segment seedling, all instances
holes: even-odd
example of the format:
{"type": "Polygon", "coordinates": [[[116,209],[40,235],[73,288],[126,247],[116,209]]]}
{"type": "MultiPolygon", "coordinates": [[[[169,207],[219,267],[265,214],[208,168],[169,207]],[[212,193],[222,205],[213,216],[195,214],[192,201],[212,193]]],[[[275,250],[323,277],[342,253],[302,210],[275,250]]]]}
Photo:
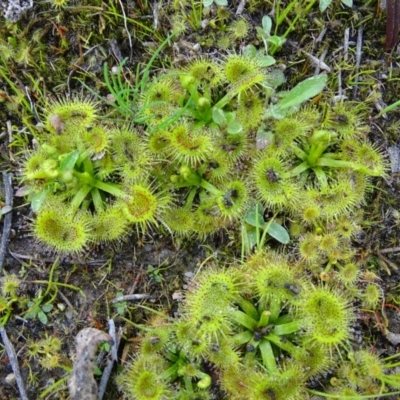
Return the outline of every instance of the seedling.
{"type": "MultiPolygon", "coordinates": [[[[115,303],[115,307],[119,315],[124,316],[128,303],[125,301],[119,301],[115,303]]],[[[123,293],[121,292],[117,292],[116,295],[116,299],[118,299],[118,297],[122,297],[123,295],[123,293]]]]}
{"type": "MultiPolygon", "coordinates": [[[[332,2],[332,0],[319,0],[319,7],[321,12],[323,12],[329,7],[332,2]]],[[[354,7],[353,6],[353,0],[341,0],[341,3],[350,8],[354,7]]]]}
{"type": "Polygon", "coordinates": [[[156,317],[144,329],[146,333],[141,343],[139,354],[123,373],[120,378],[125,390],[132,397],[137,397],[142,393],[144,380],[154,393],[157,387],[164,396],[208,389],[212,382],[211,377],[202,370],[202,363],[206,360],[217,366],[222,374],[219,378],[227,392],[246,393],[246,398],[257,398],[265,390],[300,393],[304,391],[307,379],[329,370],[335,363],[329,354],[348,342],[350,325],[353,319],[353,309],[339,290],[322,287],[316,288],[312,287],[298,275],[294,267],[284,257],[265,252],[257,252],[241,266],[232,265],[224,270],[213,268],[201,271],[190,285],[178,317],[173,321],[156,317]],[[240,388],[236,371],[246,372],[246,380],[253,383],[240,388]],[[268,373],[255,373],[258,363],[262,365],[261,372],[265,369],[268,373]],[[294,359],[296,365],[293,369],[288,366],[294,359]],[[197,380],[197,388],[193,383],[197,380]]]}
{"type": "Polygon", "coordinates": [[[262,40],[264,44],[265,50],[267,54],[274,54],[277,49],[281,48],[284,43],[285,43],[286,39],[280,36],[276,35],[271,35],[272,23],[272,18],[266,15],[262,19],[262,27],[256,27],[257,34],[262,40]],[[272,46],[272,49],[269,47],[272,46]]]}
{"type": "Polygon", "coordinates": [[[42,324],[45,325],[47,324],[48,320],[47,314],[53,309],[53,305],[51,304],[40,304],[43,300],[39,294],[38,298],[37,298],[33,301],[29,301],[28,304],[29,310],[24,314],[25,318],[30,319],[34,319],[37,317],[42,324]]]}
{"type": "Polygon", "coordinates": [[[226,0],[202,0],[204,8],[205,7],[209,7],[214,3],[218,6],[224,7],[228,5],[228,1],[226,0]]]}
{"type": "Polygon", "coordinates": [[[254,247],[260,252],[263,248],[267,238],[267,234],[282,244],[287,244],[291,241],[289,235],[286,229],[279,224],[272,218],[268,221],[264,221],[263,208],[260,203],[256,203],[253,207],[249,209],[245,215],[241,229],[242,235],[241,234],[242,250],[242,259],[244,258],[244,254],[249,254],[254,247]]]}
{"type": "Polygon", "coordinates": [[[148,265],[147,268],[147,270],[149,274],[157,283],[161,283],[163,280],[160,268],[157,268],[152,265],[148,265]]]}

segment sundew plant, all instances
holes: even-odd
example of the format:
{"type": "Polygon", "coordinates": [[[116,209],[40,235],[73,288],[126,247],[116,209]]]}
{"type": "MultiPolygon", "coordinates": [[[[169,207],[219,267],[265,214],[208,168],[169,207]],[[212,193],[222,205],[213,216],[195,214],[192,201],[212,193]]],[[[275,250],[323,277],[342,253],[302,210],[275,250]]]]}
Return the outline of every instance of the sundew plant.
{"type": "Polygon", "coordinates": [[[230,54],[222,60],[200,57],[179,68],[155,75],[134,97],[133,103],[123,93],[129,92],[120,77],[106,80],[114,97],[114,113],[130,108],[135,115],[134,122],[105,122],[99,117],[100,102],[87,98],[61,99],[49,102],[41,108],[45,131],[36,133],[37,148],[26,152],[22,178],[36,215],[32,231],[39,241],[58,252],[77,254],[89,244],[114,241],[123,238],[133,227],[140,233],[160,224],[174,235],[184,237],[196,236],[202,239],[222,228],[242,222],[245,214],[256,201],[264,206],[307,221],[331,220],[347,213],[362,202],[368,187],[368,176],[384,176],[385,166],[380,152],[364,140],[366,129],[362,122],[362,110],[355,114],[344,102],[332,106],[325,104],[322,110],[309,106],[299,109],[303,102],[321,92],[327,81],[326,74],[306,79],[289,92],[279,92],[278,88],[284,81],[284,75],[274,66],[275,60],[263,51],[250,46],[241,54],[230,54]],[[271,97],[280,99],[271,103],[271,97]]]}

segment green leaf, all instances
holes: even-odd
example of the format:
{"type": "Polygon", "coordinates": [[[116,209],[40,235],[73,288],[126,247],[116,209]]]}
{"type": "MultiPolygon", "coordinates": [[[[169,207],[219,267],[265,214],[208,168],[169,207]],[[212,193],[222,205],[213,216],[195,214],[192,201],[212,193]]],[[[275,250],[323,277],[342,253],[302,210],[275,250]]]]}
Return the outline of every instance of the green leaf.
{"type": "Polygon", "coordinates": [[[262,19],[262,25],[264,32],[270,34],[272,26],[272,20],[269,16],[265,15],[262,19]]]}
{"type": "Polygon", "coordinates": [[[31,203],[31,207],[33,212],[38,212],[44,202],[46,198],[48,193],[47,190],[42,190],[34,195],[32,198],[31,203]]]}
{"type": "Polygon", "coordinates": [[[257,52],[257,51],[254,45],[247,45],[244,50],[243,53],[243,55],[247,58],[254,58],[256,56],[257,52]]]}
{"type": "Polygon", "coordinates": [[[23,316],[27,319],[31,319],[35,318],[39,311],[39,308],[38,307],[34,307],[23,316]]]}
{"type": "Polygon", "coordinates": [[[266,55],[263,56],[259,58],[259,59],[261,67],[268,67],[276,63],[276,61],[274,57],[266,55]]]}
{"type": "Polygon", "coordinates": [[[266,40],[267,38],[267,33],[260,27],[256,27],[256,31],[257,33],[261,38],[266,40]]]}
{"type": "Polygon", "coordinates": [[[222,126],[226,125],[226,118],[224,113],[222,109],[215,107],[212,110],[212,120],[220,126],[222,126]]]}
{"type": "Polygon", "coordinates": [[[275,88],[281,85],[286,81],[284,73],[280,70],[279,69],[275,69],[271,71],[270,70],[267,79],[267,84],[272,87],[275,88]]]}
{"type": "Polygon", "coordinates": [[[274,326],[273,334],[280,336],[284,335],[288,335],[295,332],[299,331],[301,325],[300,321],[293,321],[283,324],[274,326]]]}
{"type": "Polygon", "coordinates": [[[229,315],[230,319],[233,319],[234,322],[241,325],[250,330],[254,330],[254,329],[257,325],[257,321],[255,320],[250,316],[243,312],[239,310],[233,310],[229,315]]]}
{"type": "Polygon", "coordinates": [[[320,11],[323,12],[327,9],[327,7],[331,4],[332,0],[320,0],[319,5],[320,11]]]}
{"type": "Polygon", "coordinates": [[[0,215],[2,215],[6,214],[12,210],[12,206],[5,206],[1,208],[0,211],[0,215]]]}
{"type": "Polygon", "coordinates": [[[228,125],[227,130],[228,133],[231,134],[236,134],[240,133],[243,129],[242,125],[240,123],[236,122],[232,122],[232,123],[228,125]]]}
{"type": "Polygon", "coordinates": [[[287,110],[293,107],[299,106],[301,104],[305,101],[319,94],[324,88],[327,82],[328,76],[323,74],[317,76],[309,78],[301,82],[286,94],[282,100],[277,103],[277,107],[281,110],[287,110]]]}
{"type": "Polygon", "coordinates": [[[107,352],[109,352],[111,348],[111,346],[109,342],[103,342],[100,347],[103,350],[107,352]]]}
{"type": "Polygon", "coordinates": [[[228,4],[227,0],[214,0],[217,5],[220,6],[227,6],[228,4]]]}
{"type": "Polygon", "coordinates": [[[53,305],[51,304],[46,304],[41,307],[44,312],[46,313],[50,312],[53,308],[53,305]]]}
{"type": "Polygon", "coordinates": [[[75,150],[65,155],[62,159],[59,167],[59,171],[71,170],[73,168],[79,157],[79,151],[75,150]]]}
{"type": "Polygon", "coordinates": [[[352,6],[353,8],[353,0],[341,0],[342,4],[343,4],[351,8],[352,6]]]}
{"type": "Polygon", "coordinates": [[[97,366],[95,366],[93,372],[94,375],[97,376],[101,376],[102,374],[102,373],[101,369],[97,366]]]}
{"type": "Polygon", "coordinates": [[[257,230],[254,228],[247,231],[246,230],[246,235],[248,243],[248,248],[251,249],[255,246],[257,245],[259,237],[259,232],[261,231],[258,231],[258,236],[257,234],[257,230]]]}
{"type": "Polygon", "coordinates": [[[46,315],[43,311],[40,310],[37,315],[38,315],[38,318],[42,324],[46,325],[48,321],[48,319],[46,315]]]}
{"type": "Polygon", "coordinates": [[[267,224],[268,228],[267,230],[268,234],[278,241],[283,244],[288,244],[290,241],[290,237],[287,231],[287,230],[277,223],[273,221],[272,222],[267,224]]]}
{"type": "Polygon", "coordinates": [[[264,223],[263,212],[263,208],[259,203],[258,206],[256,205],[253,207],[246,213],[245,218],[245,222],[250,225],[256,227],[260,228],[258,229],[263,229],[265,222],[264,223]]]}
{"type": "Polygon", "coordinates": [[[224,112],[224,113],[226,120],[226,124],[229,125],[235,121],[235,116],[236,118],[235,112],[224,112]]]}
{"type": "Polygon", "coordinates": [[[283,38],[279,36],[274,35],[274,36],[269,37],[266,41],[274,46],[279,48],[280,47],[285,43],[286,39],[283,38]]]}

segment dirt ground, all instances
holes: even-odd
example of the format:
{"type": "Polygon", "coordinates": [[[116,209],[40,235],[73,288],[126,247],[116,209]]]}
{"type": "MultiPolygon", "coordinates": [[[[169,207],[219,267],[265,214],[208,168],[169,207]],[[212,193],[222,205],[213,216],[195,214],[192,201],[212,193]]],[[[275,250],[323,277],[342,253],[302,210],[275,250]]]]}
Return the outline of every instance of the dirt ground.
{"type": "MultiPolygon", "coordinates": [[[[66,376],[66,368],[44,366],[39,362],[43,354],[33,355],[29,353],[34,343],[55,337],[61,340],[60,349],[54,353],[60,365],[70,368],[75,349],[74,339],[81,329],[90,327],[109,332],[108,319],[112,318],[121,337],[118,353],[121,364],[133,354],[139,330],[134,326],[145,321],[148,315],[145,309],[137,306],[139,302],[150,307],[166,310],[172,317],[176,313],[187,283],[205,259],[211,256],[222,263],[240,257],[239,234],[238,227],[225,229],[201,243],[197,240],[176,240],[164,229],[154,229],[141,236],[133,232],[119,242],[111,245],[93,246],[80,256],[58,256],[37,243],[32,236],[30,226],[34,215],[24,198],[15,196],[13,200],[11,231],[5,252],[2,274],[16,274],[22,281],[17,293],[21,303],[13,305],[13,311],[4,328],[16,352],[29,399],[69,399],[65,381],[40,398],[44,391],[66,376]],[[41,309],[47,320],[44,324],[38,316],[26,318],[27,303],[36,301],[46,290],[50,271],[55,262],[53,281],[61,284],[51,302],[52,308],[46,312],[43,306],[55,293],[53,286],[41,309]],[[122,305],[113,301],[120,293],[150,295],[149,299],[126,302],[122,305]]],[[[399,108],[376,118],[381,108],[398,100],[400,76],[399,47],[385,50],[386,13],[373,1],[355,1],[352,10],[335,1],[324,14],[315,5],[288,36],[285,45],[273,56],[286,66],[287,87],[294,86],[317,67],[307,53],[319,57],[325,52],[324,63],[329,66],[337,84],[340,70],[341,86],[349,99],[368,103],[370,110],[370,140],[385,151],[389,166],[387,177],[373,179],[374,190],[369,194],[365,205],[362,231],[353,241],[357,255],[378,277],[383,296],[381,305],[372,312],[357,305],[357,320],[353,328],[355,348],[367,345],[379,354],[389,356],[399,352],[399,343],[386,333],[400,334],[400,173],[399,108]],[[343,45],[346,31],[349,35],[350,51],[349,58],[345,63],[343,45]],[[356,41],[362,42],[362,53],[357,66],[356,41]]],[[[32,86],[35,79],[48,96],[61,95],[69,90],[80,91],[79,83],[68,78],[85,70],[87,84],[105,96],[107,90],[97,81],[102,79],[102,63],[115,57],[109,49],[110,38],[115,39],[123,56],[129,56],[131,48],[121,18],[114,27],[107,17],[115,9],[121,13],[120,2],[86,2],[80,7],[72,3],[64,8],[55,7],[49,2],[38,2],[17,24],[5,23],[5,17],[0,15],[0,45],[10,43],[10,37],[18,37],[18,46],[27,48],[26,59],[20,54],[0,65],[18,89],[29,86],[31,95],[30,101],[36,102],[40,93],[32,86]],[[43,52],[50,71],[48,76],[37,60],[36,44],[29,46],[40,28],[40,46],[47,46],[43,52]],[[98,46],[90,60],[82,55],[89,42],[91,47],[98,46]],[[89,21],[78,19],[90,11],[89,21]],[[93,39],[87,39],[93,29],[93,39]],[[63,49],[64,39],[69,44],[63,49]]],[[[19,176],[21,151],[10,143],[10,123],[14,137],[24,131],[25,121],[38,122],[18,102],[10,84],[0,76],[0,164],[3,171],[11,172],[13,195],[20,189],[19,176]]],[[[141,29],[146,35],[135,34],[130,67],[134,70],[137,62],[149,57],[148,42],[159,41],[139,25],[152,26],[154,17],[152,6],[146,2],[124,2],[125,11],[136,23],[129,22],[129,30],[141,29]]],[[[190,26],[187,33],[157,59],[157,68],[163,68],[163,57],[189,59],[193,55],[187,47],[211,38],[209,27],[195,32],[190,26]]],[[[0,399],[20,399],[7,353],[0,341],[0,399]]],[[[272,2],[257,2],[251,12],[246,4],[243,14],[253,27],[260,25],[262,16],[271,11],[272,2]]],[[[172,16],[165,14],[168,7],[159,2],[159,33],[164,34],[171,25],[172,16]]],[[[112,379],[118,369],[115,365],[103,399],[123,399],[112,379]]],[[[230,20],[235,21],[238,2],[229,2],[230,20]]],[[[209,54],[221,50],[203,45],[200,51],[209,54]]],[[[294,17],[293,11],[280,29],[281,35],[294,17]]],[[[104,367],[107,357],[104,351],[99,357],[99,367],[104,367]]],[[[312,387],[323,391],[325,376],[312,387]]],[[[245,43],[257,43],[254,29],[245,43]]],[[[267,245],[282,250],[282,246],[271,239],[267,245]]],[[[233,50],[239,51],[243,43],[238,40],[233,50]]],[[[215,398],[223,397],[215,385],[215,398]]],[[[291,253],[292,242],[283,250],[291,253]]],[[[4,215],[0,222],[1,231],[5,225],[4,215]]],[[[25,146],[32,145],[29,135],[25,146]]],[[[0,201],[6,202],[5,195],[0,195],[0,201]]]]}

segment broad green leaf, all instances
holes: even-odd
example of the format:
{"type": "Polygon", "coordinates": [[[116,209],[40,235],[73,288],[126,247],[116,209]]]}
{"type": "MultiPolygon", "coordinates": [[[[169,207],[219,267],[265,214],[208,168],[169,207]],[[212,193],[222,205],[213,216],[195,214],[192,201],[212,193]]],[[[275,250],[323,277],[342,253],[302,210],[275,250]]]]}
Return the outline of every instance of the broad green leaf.
{"type": "Polygon", "coordinates": [[[46,190],[42,190],[34,195],[32,198],[31,203],[31,207],[33,212],[38,212],[45,200],[48,194],[46,190]]]}
{"type": "Polygon", "coordinates": [[[93,374],[96,376],[101,376],[102,374],[102,373],[101,369],[97,366],[96,365],[93,371],[93,374]]]}
{"type": "Polygon", "coordinates": [[[261,38],[266,40],[267,38],[267,33],[260,27],[256,27],[256,31],[257,33],[261,38]]]}
{"type": "Polygon", "coordinates": [[[279,48],[280,47],[285,43],[286,39],[283,38],[279,36],[274,35],[274,36],[269,37],[266,41],[274,46],[279,48]]]}
{"type": "Polygon", "coordinates": [[[353,5],[353,0],[341,0],[342,4],[343,4],[351,8],[353,5]]]}
{"type": "Polygon", "coordinates": [[[228,133],[231,134],[236,134],[240,133],[243,129],[242,125],[240,123],[236,122],[232,122],[232,123],[228,125],[227,130],[228,133]]]}
{"type": "Polygon", "coordinates": [[[103,342],[101,346],[104,351],[109,352],[111,350],[111,346],[109,342],[103,342]]]}
{"type": "Polygon", "coordinates": [[[44,312],[46,313],[50,312],[53,308],[53,305],[51,304],[46,304],[41,307],[44,312]]]}
{"type": "Polygon", "coordinates": [[[12,210],[12,206],[5,206],[1,208],[0,211],[0,215],[2,215],[6,214],[12,210]]]}
{"type": "Polygon", "coordinates": [[[270,34],[272,26],[272,20],[269,16],[265,15],[262,19],[262,25],[264,32],[270,34]]]}
{"type": "Polygon", "coordinates": [[[259,234],[257,237],[257,231],[255,228],[247,231],[246,234],[249,249],[251,249],[255,246],[256,246],[259,239],[259,234]]]}
{"type": "Polygon", "coordinates": [[[29,309],[28,312],[23,316],[27,319],[33,318],[37,315],[39,311],[41,311],[39,306],[35,305],[29,305],[31,303],[28,303],[29,309]]]}
{"type": "Polygon", "coordinates": [[[236,118],[235,112],[224,112],[224,113],[226,120],[226,124],[229,125],[235,121],[235,116],[236,118]]]}
{"type": "Polygon", "coordinates": [[[43,311],[40,310],[37,315],[38,315],[38,318],[42,324],[46,325],[48,321],[48,319],[46,315],[43,311]]]}
{"type": "Polygon", "coordinates": [[[227,6],[228,4],[227,0],[214,0],[217,5],[220,6],[227,6]]]}
{"type": "Polygon", "coordinates": [[[274,64],[275,64],[276,61],[274,57],[270,56],[265,56],[259,57],[259,59],[261,67],[268,67],[274,64]]]}
{"type": "Polygon", "coordinates": [[[252,58],[256,57],[257,51],[254,45],[247,45],[244,50],[243,53],[244,56],[248,58],[252,58]]]}
{"type": "Polygon", "coordinates": [[[245,218],[245,222],[250,225],[256,227],[257,227],[261,230],[264,227],[263,208],[259,203],[258,206],[256,205],[253,207],[246,213],[245,218]]]}
{"type": "Polygon", "coordinates": [[[268,234],[283,244],[287,244],[290,242],[290,238],[288,233],[284,227],[273,221],[272,222],[267,224],[268,228],[267,230],[268,234]]]}
{"type": "Polygon", "coordinates": [[[59,171],[71,170],[73,168],[79,157],[79,151],[75,150],[65,155],[66,156],[62,158],[59,168],[58,167],[59,171]]]}
{"type": "Polygon", "coordinates": [[[212,118],[215,123],[216,123],[220,126],[226,125],[226,118],[224,113],[222,109],[215,107],[214,107],[212,111],[212,118]]]}
{"type": "Polygon", "coordinates": [[[319,3],[319,7],[321,12],[324,12],[330,4],[331,4],[332,0],[320,0],[319,3]]]}
{"type": "Polygon", "coordinates": [[[271,71],[269,71],[267,78],[267,84],[272,87],[275,88],[281,85],[286,81],[284,73],[280,70],[278,69],[274,69],[271,71]]]}
{"type": "Polygon", "coordinates": [[[283,110],[298,106],[307,100],[321,93],[325,86],[327,82],[327,75],[323,74],[317,76],[309,78],[301,82],[286,94],[282,100],[277,103],[277,107],[283,110]]]}

